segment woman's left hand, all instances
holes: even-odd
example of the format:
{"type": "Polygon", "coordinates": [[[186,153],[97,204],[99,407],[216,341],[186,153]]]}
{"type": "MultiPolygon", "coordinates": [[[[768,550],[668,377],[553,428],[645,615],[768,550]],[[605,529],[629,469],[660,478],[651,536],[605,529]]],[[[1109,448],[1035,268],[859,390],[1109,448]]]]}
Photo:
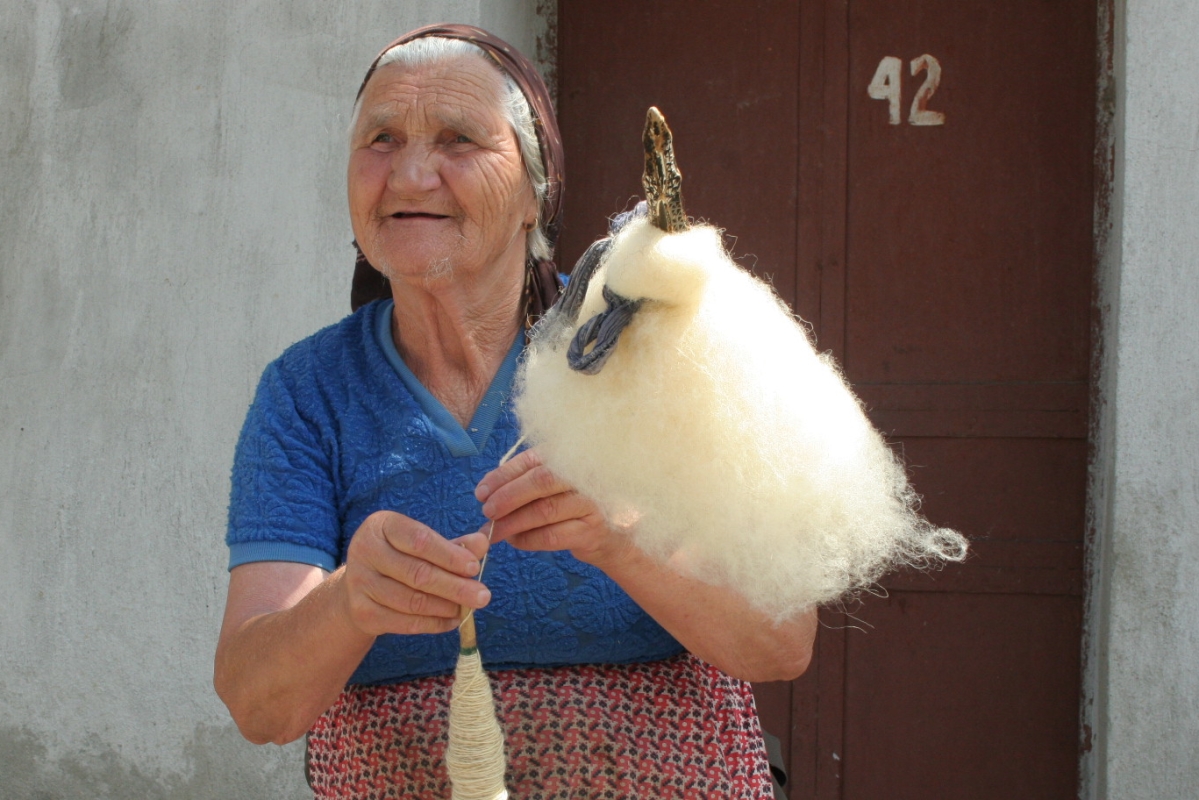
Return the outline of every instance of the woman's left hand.
{"type": "Polygon", "coordinates": [[[545,466],[535,450],[525,450],[486,475],[477,486],[476,496],[483,504],[483,514],[494,523],[492,544],[504,541],[519,549],[537,551],[569,550],[579,560],[602,568],[626,555],[631,545],[629,537],[608,525],[599,509],[593,501],[562,480],[545,466]]]}

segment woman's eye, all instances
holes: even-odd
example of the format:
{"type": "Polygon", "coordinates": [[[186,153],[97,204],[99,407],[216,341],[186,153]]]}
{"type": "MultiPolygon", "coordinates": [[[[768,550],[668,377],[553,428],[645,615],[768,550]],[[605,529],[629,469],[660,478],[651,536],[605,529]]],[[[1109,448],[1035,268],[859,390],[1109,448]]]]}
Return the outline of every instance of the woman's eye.
{"type": "Polygon", "coordinates": [[[384,132],[380,132],[375,134],[370,138],[368,147],[376,151],[383,152],[391,152],[394,148],[398,146],[398,140],[396,136],[390,133],[384,132]]]}
{"type": "Polygon", "coordinates": [[[463,134],[458,134],[452,139],[453,143],[458,144],[468,144],[473,143],[471,139],[467,136],[463,134]]]}

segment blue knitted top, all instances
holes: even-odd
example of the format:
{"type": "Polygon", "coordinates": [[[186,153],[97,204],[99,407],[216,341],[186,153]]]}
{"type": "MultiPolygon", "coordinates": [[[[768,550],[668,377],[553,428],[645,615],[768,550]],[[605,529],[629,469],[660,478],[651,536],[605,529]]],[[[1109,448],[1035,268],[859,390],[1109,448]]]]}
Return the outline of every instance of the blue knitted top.
{"type": "MultiPolygon", "coordinates": [[[[524,342],[519,335],[466,430],[419,382],[398,355],[390,332],[391,300],[377,301],[293,346],[265,369],[245,422],[235,454],[227,538],[231,568],[254,561],[287,561],[315,565],[331,572],[345,560],[349,540],[367,516],[383,508],[403,513],[451,539],[480,529],[486,521],[473,493],[478,482],[519,439],[518,424],[509,406],[510,390],[524,342]]],[[[475,614],[484,664],[493,669],[649,661],[673,656],[684,649],[602,571],[578,561],[568,552],[532,553],[501,543],[491,549],[483,579],[494,595],[491,604],[475,614]]],[[[458,633],[379,637],[349,681],[353,684],[381,684],[451,673],[457,660],[458,633]]]]}

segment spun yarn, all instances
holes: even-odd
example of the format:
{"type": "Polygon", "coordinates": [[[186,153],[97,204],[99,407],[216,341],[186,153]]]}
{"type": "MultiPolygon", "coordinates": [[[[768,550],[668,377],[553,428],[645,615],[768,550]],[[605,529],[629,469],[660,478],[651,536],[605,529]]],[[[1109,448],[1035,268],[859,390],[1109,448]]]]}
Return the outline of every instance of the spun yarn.
{"type": "Polygon", "coordinates": [[[446,759],[452,786],[452,800],[507,800],[508,793],[504,785],[506,763],[503,734],[497,720],[491,686],[477,648],[463,648],[456,666],[451,698],[449,736],[446,759]]]}

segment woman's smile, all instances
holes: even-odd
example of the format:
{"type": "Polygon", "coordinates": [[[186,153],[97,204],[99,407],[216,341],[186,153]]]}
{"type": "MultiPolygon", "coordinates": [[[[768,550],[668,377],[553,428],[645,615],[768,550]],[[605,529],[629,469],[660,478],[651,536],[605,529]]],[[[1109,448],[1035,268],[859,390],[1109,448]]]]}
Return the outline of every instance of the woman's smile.
{"type": "Polygon", "coordinates": [[[454,219],[449,215],[441,214],[437,214],[429,212],[396,212],[387,216],[391,219],[401,222],[439,222],[454,219]]]}

